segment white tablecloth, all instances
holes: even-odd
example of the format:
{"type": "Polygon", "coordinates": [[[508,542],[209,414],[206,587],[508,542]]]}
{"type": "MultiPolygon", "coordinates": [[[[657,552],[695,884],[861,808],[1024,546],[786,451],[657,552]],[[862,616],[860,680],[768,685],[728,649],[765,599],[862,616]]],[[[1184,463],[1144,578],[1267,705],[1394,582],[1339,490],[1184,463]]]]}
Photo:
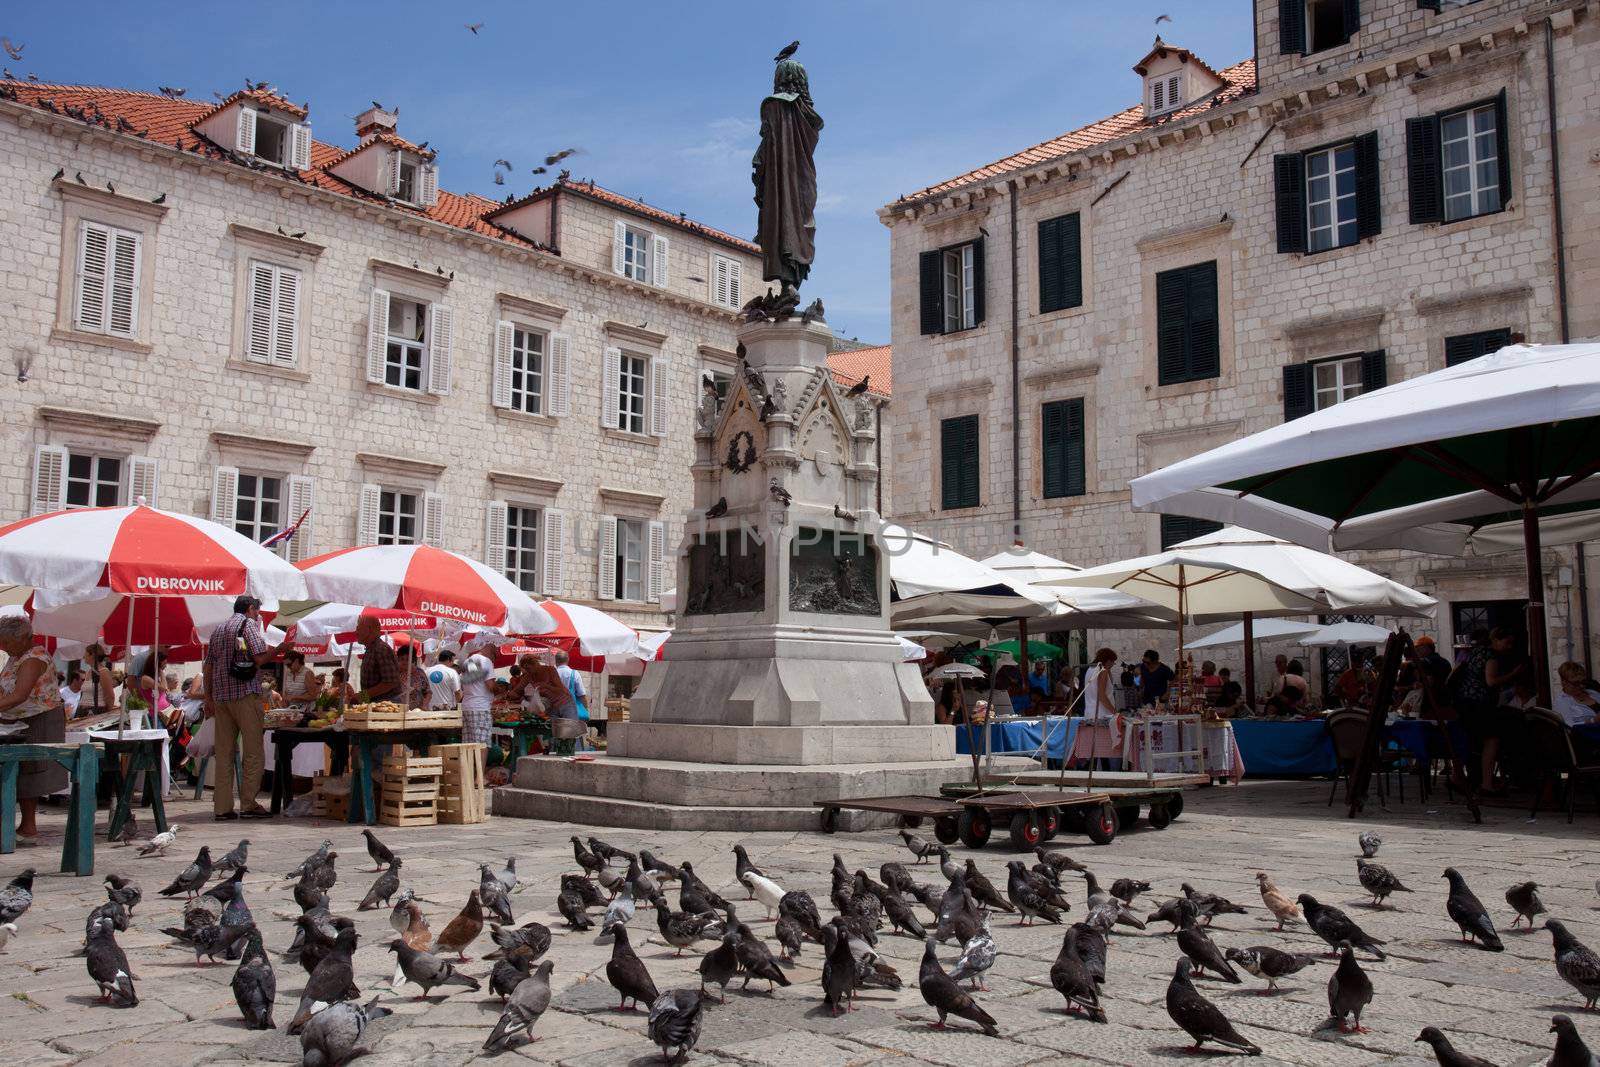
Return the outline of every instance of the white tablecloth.
{"type": "MultiPolygon", "coordinates": [[[[324,773],[326,762],[326,744],[303,742],[296,745],[291,758],[291,768],[293,776],[309,778],[324,773]]],[[[273,742],[273,731],[267,729],[263,736],[266,771],[271,771],[275,766],[275,746],[273,742]]]]}
{"type": "MultiPolygon", "coordinates": [[[[170,736],[165,729],[130,729],[122,732],[122,740],[160,740],[160,774],[162,797],[170,796],[171,786],[169,752],[170,736]]],[[[65,737],[66,743],[79,744],[91,741],[116,740],[118,736],[117,730],[112,728],[100,730],[67,730],[65,737]]]]}

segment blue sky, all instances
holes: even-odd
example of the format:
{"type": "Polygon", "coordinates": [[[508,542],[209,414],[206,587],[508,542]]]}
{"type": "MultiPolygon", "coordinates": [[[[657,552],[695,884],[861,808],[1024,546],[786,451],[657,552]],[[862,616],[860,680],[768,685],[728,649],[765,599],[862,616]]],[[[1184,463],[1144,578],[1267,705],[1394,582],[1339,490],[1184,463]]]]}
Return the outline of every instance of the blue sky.
{"type": "Polygon", "coordinates": [[[1148,50],[1160,13],[1173,17],[1159,31],[1219,67],[1252,54],[1249,0],[1012,0],[885,2],[821,0],[783,5],[768,2],[436,3],[273,0],[271,4],[80,2],[67,5],[12,2],[0,14],[0,33],[25,47],[14,73],[37,72],[43,80],[140,88],[183,85],[198,100],[266,78],[295,101],[310,101],[317,138],[342,145],[354,142],[352,117],[374,99],[401,108],[400,133],[439,150],[443,186],[497,197],[535,185],[530,168],[550,151],[577,146],[573,174],[747,237],[756,228],[749,175],[760,98],[770,89],[773,54],[796,37],[825,126],[819,150],[818,260],[806,291],[823,297],[836,331],[876,343],[889,342],[888,231],[876,220],[875,209],[902,195],[1130,105],[1141,91],[1131,67],[1148,50]],[[518,171],[506,187],[493,186],[493,159],[512,160],[518,171]],[[483,22],[476,37],[464,26],[483,22]]]}

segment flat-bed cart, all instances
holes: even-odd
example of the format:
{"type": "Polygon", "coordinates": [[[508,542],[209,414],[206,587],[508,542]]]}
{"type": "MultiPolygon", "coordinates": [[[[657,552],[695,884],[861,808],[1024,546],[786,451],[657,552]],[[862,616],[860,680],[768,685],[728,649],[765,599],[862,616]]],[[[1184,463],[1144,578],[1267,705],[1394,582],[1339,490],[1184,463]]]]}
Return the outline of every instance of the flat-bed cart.
{"type": "Polygon", "coordinates": [[[1170,787],[1101,787],[1089,789],[1025,788],[999,792],[979,791],[964,783],[945,786],[942,794],[960,803],[963,810],[956,823],[957,839],[970,848],[985,848],[997,830],[1007,833],[1014,848],[1029,850],[1064,832],[1085,834],[1095,844],[1109,844],[1120,831],[1131,828],[1143,810],[1152,829],[1164,830],[1181,814],[1184,804],[1181,789],[1170,787]]]}

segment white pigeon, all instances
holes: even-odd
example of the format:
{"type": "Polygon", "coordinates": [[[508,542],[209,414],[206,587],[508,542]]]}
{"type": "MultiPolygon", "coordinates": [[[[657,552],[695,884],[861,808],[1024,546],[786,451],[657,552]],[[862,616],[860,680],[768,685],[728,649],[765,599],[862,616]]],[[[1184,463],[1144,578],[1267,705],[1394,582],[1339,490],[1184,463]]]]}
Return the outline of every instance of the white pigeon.
{"type": "Polygon", "coordinates": [[[164,856],[167,849],[175,842],[179,826],[175,824],[170,826],[167,830],[155,835],[144,845],[139,848],[139,856],[159,855],[164,856]]]}
{"type": "Polygon", "coordinates": [[[980,911],[980,930],[966,944],[957,965],[948,972],[951,979],[955,981],[970,980],[974,989],[987,990],[985,975],[995,962],[997,950],[990,928],[988,911],[980,911]]]}
{"type": "Polygon", "coordinates": [[[18,933],[18,928],[16,924],[12,922],[7,922],[0,925],[0,952],[4,952],[9,940],[18,933]]]}
{"type": "Polygon", "coordinates": [[[756,899],[767,908],[769,919],[773,917],[785,892],[776,882],[752,871],[747,871],[741,879],[753,893],[756,899]]]}
{"type": "Polygon", "coordinates": [[[635,903],[631,883],[624,882],[621,889],[608,905],[602,924],[601,935],[610,933],[615,926],[628,924],[635,912],[635,903]]]}

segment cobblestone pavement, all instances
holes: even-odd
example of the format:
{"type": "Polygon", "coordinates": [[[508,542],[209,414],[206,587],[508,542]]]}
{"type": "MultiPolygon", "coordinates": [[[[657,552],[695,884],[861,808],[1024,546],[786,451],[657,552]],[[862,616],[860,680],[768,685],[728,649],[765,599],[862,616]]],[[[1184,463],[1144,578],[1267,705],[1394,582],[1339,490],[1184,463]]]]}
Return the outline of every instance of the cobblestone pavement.
{"type": "MultiPolygon", "coordinates": [[[[1459,805],[1399,805],[1354,824],[1326,806],[1326,783],[1251,783],[1191,792],[1185,815],[1164,833],[1140,828],[1102,849],[1065,835],[1055,843],[1092,866],[1104,884],[1122,875],[1152,881],[1158,901],[1187,880],[1250,907],[1216,922],[1214,938],[1222,947],[1266,944],[1312,952],[1323,946],[1305,929],[1277,934],[1255,888],[1253,871],[1267,869],[1290,896],[1306,890],[1346,909],[1393,950],[1388,962],[1364,963],[1378,994],[1364,1019],[1370,1034],[1345,1036],[1327,1027],[1326,964],[1287,979],[1280,997],[1257,996],[1258,984],[1198,983],[1265,1053],[1259,1062],[1317,1065],[1433,1062],[1415,1038],[1422,1025],[1439,1025],[1464,1049],[1505,1065],[1542,1064],[1552,1046],[1550,1015],[1570,1013],[1593,1046],[1600,1047],[1600,1020],[1555,973],[1548,933],[1506,933],[1502,955],[1463,946],[1444,912],[1443,867],[1459,867],[1505,931],[1512,917],[1502,891],[1516,880],[1538,880],[1549,910],[1590,945],[1600,946],[1595,815],[1528,821],[1520,810],[1490,810],[1483,826],[1469,825],[1459,805]],[[1386,840],[1379,858],[1414,890],[1389,910],[1369,911],[1355,878],[1356,832],[1375,828],[1386,840]]],[[[79,952],[87,910],[104,899],[99,881],[55,874],[64,812],[47,812],[43,846],[0,858],[0,877],[8,879],[29,861],[40,867],[35,902],[0,961],[0,1020],[9,1067],[72,1063],[126,1066],[299,1061],[299,1043],[282,1032],[306,977],[297,964],[279,960],[296,909],[281,875],[327,836],[340,852],[334,910],[354,916],[363,941],[355,958],[357,981],[368,993],[385,991],[393,968],[386,911],[354,911],[373,877],[360,837],[347,826],[312,820],[217,824],[198,804],[175,803],[181,843],[165,858],[137,859],[132,850],[101,847],[97,869],[127,873],[142,885],[146,898],[121,941],[138,976],[139,1007],[123,1011],[100,1005],[79,952]],[[232,964],[200,966],[159,929],[180,922],[181,904],[155,895],[207,843],[219,854],[246,834],[252,841],[248,895],[280,976],[276,1033],[244,1030],[229,990],[232,964]]],[[[1113,938],[1105,998],[1108,1026],[1067,1017],[1047,975],[1063,930],[1043,924],[1027,929],[1002,914],[993,926],[1002,953],[979,1000],[1000,1023],[998,1040],[969,1029],[936,1032],[914,982],[922,945],[887,933],[879,948],[909,981],[901,992],[865,991],[853,1013],[833,1019],[820,1004],[820,948],[808,944],[786,990],[730,989],[727,1006],[712,1006],[693,1063],[818,1067],[913,1061],[962,1067],[1011,1067],[1073,1055],[1104,1063],[1145,1064],[1180,1059],[1186,1040],[1164,1014],[1164,990],[1178,952],[1164,926],[1113,938]]],[[[659,1061],[643,1032],[643,1014],[619,1013],[602,970],[611,944],[563,928],[554,909],[556,875],[574,866],[567,825],[493,818],[482,826],[379,830],[399,855],[436,933],[462,905],[477,880],[477,862],[514,855],[532,888],[514,897],[519,922],[535,919],[554,927],[555,1004],[534,1029],[539,1040],[505,1055],[581,1067],[610,1067],[659,1061]]],[[[464,991],[426,1001],[396,999],[394,1015],[369,1030],[367,1066],[437,1067],[473,1062],[498,1013],[498,999],[464,991]]],[[[911,862],[892,831],[847,835],[759,833],[743,839],[755,860],[786,888],[809,889],[827,914],[831,852],[873,873],[886,858],[911,862]]],[[[601,830],[613,843],[687,861],[723,894],[735,900],[731,847],[738,835],[601,830]]],[[[634,920],[638,948],[661,989],[696,984],[697,953],[675,958],[648,918],[634,920]]],[[[957,846],[1003,887],[1007,853],[996,847],[974,854],[957,846]]],[[[468,973],[487,978],[487,936],[469,949],[468,973]]],[[[740,915],[770,933],[754,901],[740,915]]],[[[923,866],[918,880],[937,880],[937,869],[923,866]]]]}

